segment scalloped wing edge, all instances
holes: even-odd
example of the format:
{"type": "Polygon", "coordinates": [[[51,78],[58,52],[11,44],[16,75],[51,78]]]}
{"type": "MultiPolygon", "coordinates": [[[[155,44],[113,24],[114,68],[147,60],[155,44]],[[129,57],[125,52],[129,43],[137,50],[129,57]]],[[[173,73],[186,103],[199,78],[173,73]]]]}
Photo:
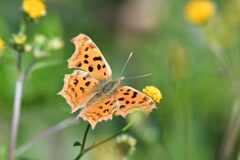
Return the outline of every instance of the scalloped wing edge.
{"type": "MultiPolygon", "coordinates": [[[[79,39],[84,37],[88,38],[89,41],[92,41],[93,44],[95,48],[99,50],[100,52],[100,50],[94,42],[93,42],[91,38],[86,35],[82,33],[80,33],[80,34],[76,36],[70,40],[74,45],[75,46],[75,50],[71,57],[67,60],[68,64],[68,68],[78,68],[76,67],[71,67],[69,66],[69,62],[72,58],[73,57],[78,54],[79,46],[78,42],[77,44],[78,40],[79,39]]],[[[112,71],[104,56],[101,54],[101,56],[106,66],[107,70],[109,73],[109,77],[111,80],[112,71]]]]}

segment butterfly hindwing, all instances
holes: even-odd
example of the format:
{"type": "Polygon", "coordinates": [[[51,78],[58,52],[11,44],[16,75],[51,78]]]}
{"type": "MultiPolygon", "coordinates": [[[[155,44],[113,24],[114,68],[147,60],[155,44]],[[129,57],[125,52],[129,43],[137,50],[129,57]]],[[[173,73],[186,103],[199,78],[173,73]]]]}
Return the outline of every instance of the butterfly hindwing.
{"type": "Polygon", "coordinates": [[[114,97],[119,105],[118,109],[116,110],[115,115],[120,115],[124,117],[129,113],[135,110],[135,109],[139,109],[143,111],[143,112],[147,114],[153,110],[155,108],[156,108],[155,102],[149,97],[143,93],[131,87],[127,86],[122,86],[124,87],[120,87],[114,96],[114,97]]]}
{"type": "Polygon", "coordinates": [[[115,102],[117,101],[112,98],[114,97],[106,97],[108,98],[103,98],[103,99],[98,101],[98,102],[87,105],[80,113],[79,116],[80,117],[87,121],[91,124],[92,128],[94,128],[97,123],[103,120],[113,119],[112,118],[112,116],[114,112],[117,108],[118,104],[115,102]]]}
{"type": "Polygon", "coordinates": [[[90,76],[87,72],[79,70],[75,70],[72,74],[66,74],[64,80],[64,86],[62,90],[58,93],[61,95],[65,98],[67,102],[71,107],[72,112],[74,112],[80,108],[84,107],[85,103],[89,102],[88,101],[94,94],[97,90],[96,89],[99,82],[95,79],[90,76]]]}
{"type": "Polygon", "coordinates": [[[89,73],[93,78],[97,79],[110,80],[111,78],[112,73],[111,69],[103,56],[98,48],[91,39],[87,36],[83,34],[79,34],[79,35],[72,39],[72,41],[75,45],[75,51],[68,61],[68,67],[71,68],[81,68],[89,73]]]}

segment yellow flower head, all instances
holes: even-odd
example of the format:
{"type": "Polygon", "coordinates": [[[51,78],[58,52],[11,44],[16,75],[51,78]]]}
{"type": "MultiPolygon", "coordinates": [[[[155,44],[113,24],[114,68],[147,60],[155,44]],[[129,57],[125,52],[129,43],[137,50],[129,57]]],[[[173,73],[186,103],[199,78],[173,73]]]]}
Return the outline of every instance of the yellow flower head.
{"type": "Polygon", "coordinates": [[[20,34],[13,35],[13,39],[14,43],[18,45],[22,45],[26,42],[27,38],[26,35],[20,33],[20,34]]]}
{"type": "Polygon", "coordinates": [[[44,16],[46,13],[46,7],[42,0],[23,0],[22,7],[23,11],[30,17],[33,19],[34,19],[44,16]]]}
{"type": "Polygon", "coordinates": [[[147,86],[143,89],[143,93],[147,94],[148,96],[152,98],[155,102],[159,103],[161,101],[159,100],[163,98],[162,97],[161,93],[159,89],[153,86],[147,86]]]}
{"type": "Polygon", "coordinates": [[[3,39],[0,38],[0,50],[2,50],[4,46],[5,42],[4,43],[3,39]]]}
{"type": "Polygon", "coordinates": [[[185,15],[186,19],[192,23],[200,24],[203,23],[207,21],[214,15],[215,11],[215,7],[214,3],[210,0],[193,0],[189,2],[188,2],[185,8],[185,15]]]}

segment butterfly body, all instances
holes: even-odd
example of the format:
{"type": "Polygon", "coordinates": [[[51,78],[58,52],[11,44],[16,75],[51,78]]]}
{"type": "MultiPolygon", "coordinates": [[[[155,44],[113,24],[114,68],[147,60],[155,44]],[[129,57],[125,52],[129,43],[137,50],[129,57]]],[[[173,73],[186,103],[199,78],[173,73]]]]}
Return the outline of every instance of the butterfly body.
{"type": "Polygon", "coordinates": [[[124,77],[121,77],[115,80],[112,80],[108,82],[105,84],[104,85],[102,88],[101,92],[103,92],[105,94],[109,94],[117,90],[117,88],[119,88],[120,87],[122,82],[124,79],[124,77]]]}
{"type": "Polygon", "coordinates": [[[111,80],[101,84],[96,88],[100,88],[98,90],[93,96],[87,103],[86,106],[89,106],[95,103],[97,103],[108,97],[110,97],[116,93],[117,91],[117,89],[121,87],[121,84],[124,79],[124,77],[121,77],[115,80],[111,80]]]}
{"type": "Polygon", "coordinates": [[[58,93],[66,99],[72,110],[73,113],[81,108],[83,108],[78,116],[89,122],[92,126],[93,129],[97,122],[104,120],[112,119],[113,114],[120,115],[124,117],[129,113],[136,109],[140,109],[146,113],[148,113],[155,108],[155,104],[153,100],[145,94],[140,92],[133,88],[128,86],[122,86],[122,84],[124,77],[117,78],[116,80],[112,80],[111,76],[112,72],[110,67],[103,56],[100,51],[90,38],[83,34],[80,34],[72,40],[76,48],[74,53],[68,61],[69,68],[80,68],[83,70],[76,70],[71,74],[65,75],[64,82],[64,88],[58,93]]]}

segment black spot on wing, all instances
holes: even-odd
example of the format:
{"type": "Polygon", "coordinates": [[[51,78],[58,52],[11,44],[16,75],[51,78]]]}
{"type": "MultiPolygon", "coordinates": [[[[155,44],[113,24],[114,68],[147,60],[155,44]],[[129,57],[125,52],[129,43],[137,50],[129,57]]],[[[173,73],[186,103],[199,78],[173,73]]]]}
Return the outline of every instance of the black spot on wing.
{"type": "Polygon", "coordinates": [[[74,79],[73,82],[74,85],[77,85],[78,84],[78,80],[76,79],[74,79]]]}
{"type": "Polygon", "coordinates": [[[101,69],[101,65],[99,63],[97,66],[98,71],[99,70],[101,69]]]}
{"type": "Polygon", "coordinates": [[[77,67],[81,67],[82,66],[81,62],[78,62],[74,65],[77,67]]]}
{"type": "Polygon", "coordinates": [[[80,87],[80,89],[82,92],[83,94],[84,92],[84,88],[82,87],[80,87]]]}
{"type": "Polygon", "coordinates": [[[154,105],[154,102],[152,101],[150,101],[150,105],[154,105]]]}
{"type": "Polygon", "coordinates": [[[124,98],[120,98],[117,100],[122,101],[124,100],[124,98]]]}
{"type": "Polygon", "coordinates": [[[92,72],[93,71],[93,67],[89,66],[88,68],[89,72],[92,72]]]}
{"type": "Polygon", "coordinates": [[[91,82],[89,81],[85,83],[85,86],[89,86],[91,82]]]}
{"type": "Polygon", "coordinates": [[[100,56],[98,57],[94,57],[93,60],[96,61],[102,61],[102,57],[100,56]]]}
{"type": "Polygon", "coordinates": [[[118,108],[120,109],[124,109],[125,107],[126,106],[122,105],[118,108]]]}
{"type": "Polygon", "coordinates": [[[143,101],[148,101],[148,97],[146,96],[144,96],[143,101]]]}
{"type": "Polygon", "coordinates": [[[109,109],[105,109],[103,112],[105,113],[109,112],[109,109]]]}
{"type": "Polygon", "coordinates": [[[109,104],[110,102],[110,101],[109,99],[106,103],[105,101],[105,105],[109,104]]]}
{"type": "Polygon", "coordinates": [[[135,91],[134,90],[132,97],[130,98],[135,98],[136,97],[138,93],[135,91]]]}

